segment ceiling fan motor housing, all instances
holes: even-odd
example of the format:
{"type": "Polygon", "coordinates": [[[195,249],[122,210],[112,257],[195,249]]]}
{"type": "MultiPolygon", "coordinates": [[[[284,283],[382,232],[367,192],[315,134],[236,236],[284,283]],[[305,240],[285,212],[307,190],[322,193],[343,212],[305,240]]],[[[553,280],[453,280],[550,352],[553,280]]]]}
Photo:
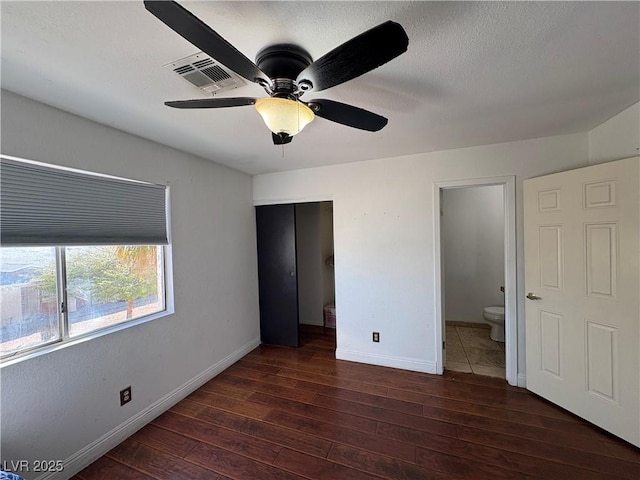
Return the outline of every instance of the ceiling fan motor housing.
{"type": "Polygon", "coordinates": [[[295,95],[299,89],[303,91],[309,90],[311,86],[306,87],[295,83],[295,80],[302,71],[312,63],[312,57],[307,51],[298,46],[291,44],[276,44],[263,49],[256,55],[256,64],[273,82],[272,90],[275,96],[281,96],[289,98],[295,95]]]}

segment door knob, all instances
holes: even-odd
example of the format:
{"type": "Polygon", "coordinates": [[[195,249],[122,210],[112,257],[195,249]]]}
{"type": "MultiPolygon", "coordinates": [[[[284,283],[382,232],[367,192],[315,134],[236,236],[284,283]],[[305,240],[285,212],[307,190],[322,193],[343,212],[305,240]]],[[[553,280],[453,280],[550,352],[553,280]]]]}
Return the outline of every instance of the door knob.
{"type": "Polygon", "coordinates": [[[290,277],[294,277],[295,276],[295,272],[294,271],[290,271],[289,273],[290,277]]]}
{"type": "Polygon", "coordinates": [[[526,297],[531,300],[541,300],[541,297],[538,296],[531,292],[529,292],[526,297]]]}

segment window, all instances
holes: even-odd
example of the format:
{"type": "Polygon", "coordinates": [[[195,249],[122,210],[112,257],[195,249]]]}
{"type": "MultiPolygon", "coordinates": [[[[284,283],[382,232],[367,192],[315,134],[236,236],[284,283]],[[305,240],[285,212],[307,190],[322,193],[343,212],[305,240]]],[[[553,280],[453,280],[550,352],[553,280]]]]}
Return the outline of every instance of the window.
{"type": "Polygon", "coordinates": [[[4,360],[54,344],[65,343],[128,323],[137,323],[166,311],[165,265],[168,245],[167,213],[168,191],[164,186],[54,166],[0,155],[0,325],[0,357],[4,360]]]}
{"type": "Polygon", "coordinates": [[[165,311],[164,278],[164,258],[162,246],[90,246],[86,247],[54,247],[44,248],[18,247],[0,248],[0,300],[2,305],[0,323],[1,332],[0,353],[3,357],[10,356],[42,346],[78,337],[125,322],[165,311]]]}
{"type": "Polygon", "coordinates": [[[0,351],[3,356],[55,341],[60,338],[60,324],[58,320],[58,295],[56,281],[56,255],[55,248],[1,248],[0,253],[0,320],[1,338],[0,351]],[[52,285],[45,287],[46,279],[49,279],[52,285]]]}
{"type": "Polygon", "coordinates": [[[109,247],[66,247],[66,275],[67,309],[69,320],[69,335],[73,337],[100,328],[155,313],[164,310],[164,303],[162,265],[162,249],[156,246],[114,246],[109,247]]]}

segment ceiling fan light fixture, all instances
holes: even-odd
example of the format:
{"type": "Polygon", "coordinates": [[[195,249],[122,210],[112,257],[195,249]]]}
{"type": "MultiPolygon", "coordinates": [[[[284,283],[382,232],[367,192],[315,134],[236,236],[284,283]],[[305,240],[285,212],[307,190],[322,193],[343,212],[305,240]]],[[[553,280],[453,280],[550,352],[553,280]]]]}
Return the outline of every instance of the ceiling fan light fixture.
{"type": "Polygon", "coordinates": [[[258,99],[255,103],[255,108],[262,117],[268,128],[275,134],[285,133],[291,136],[298,134],[308,124],[315,118],[314,111],[302,102],[276,97],[258,99]]]}

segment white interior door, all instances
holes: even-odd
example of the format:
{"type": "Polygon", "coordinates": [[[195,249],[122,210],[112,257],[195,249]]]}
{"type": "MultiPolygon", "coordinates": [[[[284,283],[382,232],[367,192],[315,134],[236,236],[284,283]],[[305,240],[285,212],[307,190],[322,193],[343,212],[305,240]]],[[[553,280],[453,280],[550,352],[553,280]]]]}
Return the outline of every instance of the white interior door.
{"type": "Polygon", "coordinates": [[[545,398],[635,445],[640,447],[640,194],[640,157],[626,159],[532,179],[524,181],[525,248],[526,330],[527,388],[545,398]]]}

